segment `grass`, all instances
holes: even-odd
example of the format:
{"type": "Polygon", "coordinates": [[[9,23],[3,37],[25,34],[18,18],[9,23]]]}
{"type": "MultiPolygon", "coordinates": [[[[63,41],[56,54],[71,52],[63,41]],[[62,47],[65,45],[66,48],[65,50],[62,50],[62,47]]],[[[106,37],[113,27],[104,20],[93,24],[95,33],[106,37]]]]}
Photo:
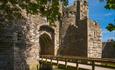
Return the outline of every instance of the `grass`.
{"type": "Polygon", "coordinates": [[[115,64],[102,64],[103,66],[108,67],[115,68],[115,64]]]}

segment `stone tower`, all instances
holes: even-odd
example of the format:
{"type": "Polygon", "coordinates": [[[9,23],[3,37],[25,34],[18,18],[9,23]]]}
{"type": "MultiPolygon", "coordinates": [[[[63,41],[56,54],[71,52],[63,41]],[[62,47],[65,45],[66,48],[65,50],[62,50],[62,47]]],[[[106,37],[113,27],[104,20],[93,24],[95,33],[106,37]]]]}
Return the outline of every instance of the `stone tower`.
{"type": "Polygon", "coordinates": [[[88,1],[86,0],[77,0],[75,1],[76,9],[76,13],[77,11],[76,16],[76,21],[79,22],[79,20],[86,19],[88,16],[88,1]]]}

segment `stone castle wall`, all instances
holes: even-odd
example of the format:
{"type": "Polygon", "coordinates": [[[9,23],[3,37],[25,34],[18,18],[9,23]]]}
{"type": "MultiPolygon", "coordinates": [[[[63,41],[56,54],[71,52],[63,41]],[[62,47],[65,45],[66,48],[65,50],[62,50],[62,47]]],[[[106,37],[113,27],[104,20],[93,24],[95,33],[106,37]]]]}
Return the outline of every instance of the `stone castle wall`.
{"type": "MultiPolygon", "coordinates": [[[[47,52],[42,54],[45,55],[62,55],[67,56],[65,55],[72,56],[76,56],[89,57],[93,57],[92,55],[95,55],[96,52],[98,52],[100,53],[101,48],[101,44],[100,45],[98,48],[93,46],[89,47],[90,46],[89,43],[88,38],[89,40],[88,31],[87,29],[91,26],[88,26],[87,10],[87,6],[84,4],[85,2],[77,8],[79,11],[71,11],[71,14],[69,10],[69,12],[68,16],[66,16],[62,19],[62,23],[61,23],[58,21],[55,22],[56,26],[56,27],[49,25],[49,24],[46,19],[46,18],[40,16],[40,14],[36,15],[34,15],[26,14],[26,11],[23,11],[22,14],[23,15],[25,19],[19,19],[13,20],[13,25],[9,26],[11,27],[13,27],[9,29],[7,26],[8,30],[6,35],[9,35],[9,33],[14,37],[13,40],[14,46],[13,44],[14,54],[14,65],[15,63],[14,69],[17,70],[26,70],[30,69],[31,70],[35,69],[36,70],[37,67],[35,67],[39,64],[38,60],[39,62],[40,53],[44,51],[48,51],[47,52]],[[51,43],[49,47],[48,45],[44,45],[45,43],[42,44],[41,40],[40,39],[41,37],[46,40],[48,39],[46,38],[51,38],[49,39],[51,43]],[[92,53],[93,52],[89,50],[93,50],[96,51],[92,53]],[[47,37],[43,36],[46,34],[47,37]],[[50,52],[54,52],[53,53],[49,54],[50,52]],[[53,46],[51,47],[50,47],[51,45],[53,46]],[[98,49],[96,50],[93,49],[98,49]],[[84,9],[85,7],[85,11],[84,9]],[[89,55],[90,53],[91,55],[89,55]],[[80,7],[82,8],[79,8],[80,7]],[[63,25],[60,25],[61,24],[63,25]]],[[[97,54],[96,53],[96,58],[101,56],[97,54]]],[[[94,41],[98,39],[100,38],[94,38],[93,36],[94,41]]],[[[97,41],[95,44],[96,45],[98,45],[97,41]]],[[[91,31],[93,32],[98,30],[99,28],[97,30],[91,31]]],[[[100,44],[102,42],[100,40],[99,42],[100,44]]],[[[75,7],[73,8],[76,8],[76,4],[75,7]]],[[[101,34],[99,33],[98,33],[99,35],[101,34]]]]}
{"type": "MultiPolygon", "coordinates": [[[[55,49],[57,49],[59,45],[59,39],[58,41],[59,37],[58,39],[59,35],[59,28],[58,24],[57,27],[53,27],[48,24],[46,19],[45,18],[40,16],[41,15],[28,15],[27,20],[26,24],[29,26],[26,26],[26,30],[27,28],[28,27],[28,32],[26,34],[26,41],[27,39],[26,43],[26,47],[27,47],[24,52],[26,59],[26,61],[29,66],[30,70],[34,68],[36,68],[37,64],[40,64],[38,63],[41,49],[41,46],[39,40],[40,42],[39,38],[42,34],[46,33],[47,35],[51,37],[51,34],[45,30],[49,30],[48,29],[41,31],[40,32],[40,27],[45,25],[49,27],[50,28],[54,29],[54,35],[55,41],[54,42],[54,46],[52,47],[54,51],[54,55],[56,55],[56,53],[55,49]]],[[[56,24],[58,23],[57,21],[56,24]]]]}
{"type": "Polygon", "coordinates": [[[101,58],[102,56],[102,45],[101,34],[102,36],[101,30],[98,24],[97,23],[90,20],[89,19],[88,28],[88,57],[95,58],[101,58]]]}
{"type": "MultiPolygon", "coordinates": [[[[53,42],[54,46],[52,48],[54,54],[52,55],[56,55],[57,54],[57,50],[59,46],[59,22],[57,21],[55,22],[56,26],[56,27],[49,25],[49,24],[45,18],[40,16],[40,14],[36,15],[25,14],[27,13],[24,11],[23,10],[22,14],[24,17],[24,19],[17,19],[12,21],[12,25],[10,25],[3,30],[6,32],[1,32],[6,35],[7,35],[6,38],[4,40],[6,39],[6,41],[8,37],[7,36],[11,35],[12,36],[11,41],[12,41],[14,45],[13,44],[12,49],[14,49],[14,53],[13,51],[14,56],[11,58],[14,59],[14,70],[26,70],[24,69],[29,70],[27,69],[33,70],[35,67],[35,70],[36,70],[37,66],[39,63],[39,59],[41,48],[40,41],[39,43],[39,38],[42,34],[46,33],[51,39],[51,40],[55,42],[53,42]],[[51,34],[51,33],[46,30],[50,30],[51,27],[54,31],[54,41],[51,34]],[[49,27],[42,30],[39,29],[43,26],[46,26],[49,27]]],[[[2,37],[0,39],[5,35],[1,36],[0,37],[2,37]]],[[[4,41],[2,40],[0,40],[1,41],[4,41]]]]}
{"type": "Polygon", "coordinates": [[[99,25],[95,24],[97,23],[93,21],[91,23],[90,20],[88,18],[88,10],[87,1],[82,2],[81,0],[81,2],[77,1],[75,4],[67,8],[67,10],[65,9],[63,22],[62,27],[62,35],[61,33],[62,39],[62,43],[61,43],[62,45],[60,49],[60,55],[76,56],[88,57],[97,58],[101,58],[102,50],[101,32],[99,25]],[[69,51],[71,52],[68,52],[69,51]]]}

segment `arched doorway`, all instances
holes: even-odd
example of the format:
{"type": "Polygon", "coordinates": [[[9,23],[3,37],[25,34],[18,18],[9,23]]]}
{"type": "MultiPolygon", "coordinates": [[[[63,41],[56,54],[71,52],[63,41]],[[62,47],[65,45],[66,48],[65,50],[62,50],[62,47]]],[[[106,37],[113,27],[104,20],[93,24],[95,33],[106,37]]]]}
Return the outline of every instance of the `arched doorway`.
{"type": "Polygon", "coordinates": [[[39,37],[40,49],[40,55],[53,55],[54,53],[54,44],[53,46],[54,42],[53,41],[48,34],[45,33],[43,34],[39,37]]]}

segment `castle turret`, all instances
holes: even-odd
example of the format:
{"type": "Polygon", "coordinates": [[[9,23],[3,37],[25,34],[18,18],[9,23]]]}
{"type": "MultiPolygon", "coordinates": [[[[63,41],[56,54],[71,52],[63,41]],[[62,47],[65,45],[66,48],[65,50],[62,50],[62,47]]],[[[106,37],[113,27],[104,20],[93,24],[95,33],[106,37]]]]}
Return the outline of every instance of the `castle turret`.
{"type": "Polygon", "coordinates": [[[87,19],[88,15],[88,4],[87,0],[77,0],[75,1],[76,7],[76,24],[80,22],[80,20],[82,20],[87,19]]]}

